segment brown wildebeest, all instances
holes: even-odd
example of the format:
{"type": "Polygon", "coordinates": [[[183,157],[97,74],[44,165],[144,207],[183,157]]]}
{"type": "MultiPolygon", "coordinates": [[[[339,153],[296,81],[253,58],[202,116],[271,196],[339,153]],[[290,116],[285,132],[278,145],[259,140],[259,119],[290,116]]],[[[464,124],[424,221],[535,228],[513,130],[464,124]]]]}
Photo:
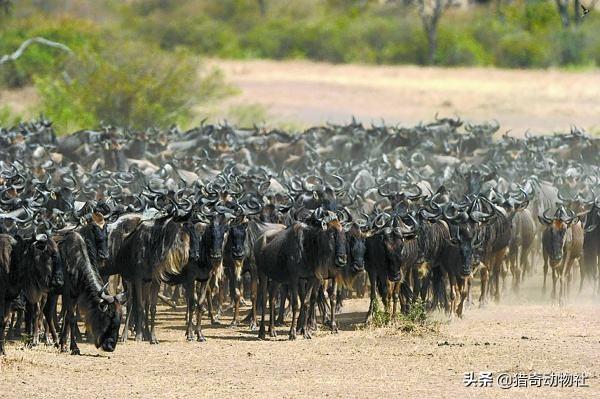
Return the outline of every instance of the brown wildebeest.
{"type": "Polygon", "coordinates": [[[567,296],[572,276],[572,268],[575,261],[581,257],[583,250],[583,242],[584,238],[583,229],[575,213],[571,210],[567,210],[561,205],[556,211],[553,217],[548,217],[548,210],[544,211],[542,215],[538,217],[540,222],[546,226],[542,238],[544,262],[544,279],[543,292],[545,292],[546,286],[546,274],[549,265],[552,269],[553,287],[551,296],[554,300],[556,297],[556,283],[559,282],[559,290],[558,298],[559,304],[563,304],[567,296]]]}

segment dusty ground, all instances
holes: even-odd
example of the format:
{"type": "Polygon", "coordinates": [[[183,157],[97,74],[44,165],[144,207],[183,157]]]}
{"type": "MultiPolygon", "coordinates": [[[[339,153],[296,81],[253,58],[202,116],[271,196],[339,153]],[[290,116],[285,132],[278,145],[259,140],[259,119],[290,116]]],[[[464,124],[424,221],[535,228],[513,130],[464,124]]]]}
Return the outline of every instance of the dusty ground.
{"type": "Polygon", "coordinates": [[[444,116],[451,116],[455,113],[466,119],[477,121],[496,118],[502,126],[502,132],[512,129],[512,134],[519,135],[530,129],[534,133],[548,133],[556,130],[567,131],[572,124],[592,130],[600,129],[600,72],[592,71],[585,72],[506,70],[487,68],[427,68],[411,66],[380,66],[334,65],[301,61],[212,61],[226,72],[227,78],[242,90],[241,95],[228,101],[228,105],[255,103],[264,105],[269,112],[269,120],[295,121],[305,125],[322,124],[328,122],[349,122],[352,115],[363,121],[380,123],[381,117],[390,123],[412,124],[433,119],[436,112],[444,116]]]}
{"type": "Polygon", "coordinates": [[[5,398],[33,397],[43,393],[45,397],[111,398],[120,397],[264,397],[283,398],[306,397],[417,397],[421,398],[462,397],[592,398],[600,396],[600,300],[589,293],[574,297],[569,305],[561,309],[540,298],[540,276],[534,276],[519,296],[507,295],[502,305],[490,305],[487,309],[470,308],[464,319],[449,322],[445,316],[438,314],[431,316],[440,322],[435,332],[403,333],[396,328],[362,329],[358,323],[363,320],[368,301],[356,299],[348,302],[341,317],[341,331],[336,336],[322,329],[312,340],[287,341],[286,328],[280,328],[277,340],[261,341],[245,327],[230,329],[225,326],[205,328],[207,343],[185,342],[182,307],[176,310],[161,309],[158,319],[160,344],[156,346],[132,341],[119,346],[113,354],[102,353],[89,344],[80,344],[84,356],[74,357],[44,346],[23,350],[21,342],[10,344],[6,358],[0,360],[0,390],[5,398]],[[467,371],[518,372],[588,372],[588,388],[464,388],[463,375],[467,371]]]}

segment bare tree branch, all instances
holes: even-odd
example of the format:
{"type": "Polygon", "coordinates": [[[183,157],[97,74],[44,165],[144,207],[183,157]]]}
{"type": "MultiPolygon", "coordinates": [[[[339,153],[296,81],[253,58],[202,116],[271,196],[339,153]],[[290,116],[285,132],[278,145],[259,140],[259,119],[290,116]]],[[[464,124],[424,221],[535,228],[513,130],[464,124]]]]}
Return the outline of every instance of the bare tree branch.
{"type": "Polygon", "coordinates": [[[63,44],[56,42],[40,37],[35,37],[25,40],[19,47],[16,51],[11,54],[5,55],[0,58],[0,66],[5,63],[10,61],[14,61],[21,57],[25,50],[31,45],[35,43],[45,45],[62,50],[70,54],[73,54],[73,52],[70,48],[63,44]]]}

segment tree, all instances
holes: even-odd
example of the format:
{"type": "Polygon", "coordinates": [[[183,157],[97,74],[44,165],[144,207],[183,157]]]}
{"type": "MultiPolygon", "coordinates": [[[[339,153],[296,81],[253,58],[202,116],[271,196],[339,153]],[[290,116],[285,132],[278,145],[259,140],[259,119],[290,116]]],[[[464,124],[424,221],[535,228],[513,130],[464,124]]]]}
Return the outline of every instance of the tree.
{"type": "MultiPolygon", "coordinates": [[[[581,23],[583,19],[582,4],[581,0],[573,0],[573,11],[572,16],[569,12],[569,4],[570,0],[555,0],[557,6],[557,10],[561,19],[562,24],[563,28],[567,28],[573,25],[577,25],[581,23]]],[[[597,0],[593,0],[586,8],[593,11],[597,0]]]]}
{"type": "Polygon", "coordinates": [[[453,4],[451,0],[415,0],[416,5],[428,40],[428,63],[432,66],[435,62],[435,56],[437,48],[437,35],[439,22],[443,12],[453,4]]]}

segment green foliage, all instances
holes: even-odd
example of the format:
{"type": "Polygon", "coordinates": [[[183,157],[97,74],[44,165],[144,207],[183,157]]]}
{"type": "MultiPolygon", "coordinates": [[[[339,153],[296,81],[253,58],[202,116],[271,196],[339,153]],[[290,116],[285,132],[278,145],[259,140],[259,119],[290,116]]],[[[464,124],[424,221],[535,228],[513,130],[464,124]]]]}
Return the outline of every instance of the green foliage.
{"type": "Polygon", "coordinates": [[[408,314],[398,314],[395,318],[390,314],[389,309],[382,309],[379,300],[375,300],[374,309],[371,325],[378,328],[394,325],[398,327],[398,329],[404,332],[413,332],[427,326],[428,322],[428,316],[424,302],[419,299],[411,305],[408,314]]]}
{"type": "MultiPolygon", "coordinates": [[[[101,39],[99,28],[91,22],[67,16],[58,17],[50,19],[40,15],[35,15],[25,18],[8,18],[0,29],[0,54],[9,54],[15,51],[26,39],[38,36],[64,44],[73,50],[75,54],[92,51],[98,48],[101,39]]],[[[32,83],[36,76],[45,76],[61,68],[71,56],[62,50],[33,43],[17,61],[4,63],[0,68],[0,86],[9,87],[21,87],[32,83]]]]}
{"type": "Polygon", "coordinates": [[[59,131],[72,131],[85,126],[95,126],[101,122],[138,128],[153,126],[165,126],[175,123],[185,123],[191,115],[191,106],[196,103],[209,101],[228,94],[228,86],[224,84],[222,75],[217,71],[211,71],[198,80],[197,73],[199,66],[197,60],[183,51],[167,53],[155,47],[138,42],[124,42],[118,48],[107,45],[103,46],[97,53],[85,53],[67,64],[67,79],[60,75],[36,78],[36,85],[42,100],[42,111],[53,120],[59,131]]]}
{"type": "Polygon", "coordinates": [[[22,116],[18,114],[15,114],[9,106],[2,106],[0,109],[0,126],[6,127],[9,126],[13,126],[17,124],[23,120],[22,116]]]}
{"type": "MultiPolygon", "coordinates": [[[[243,58],[253,57],[278,59],[303,58],[337,63],[408,64],[425,64],[428,45],[420,19],[413,6],[402,6],[400,2],[388,2],[356,0],[305,0],[293,2],[266,1],[267,11],[265,15],[261,15],[258,1],[231,0],[214,1],[182,0],[173,5],[173,0],[150,0],[137,2],[128,9],[127,24],[135,32],[158,43],[167,50],[182,45],[201,53],[220,57],[243,58]]],[[[442,16],[438,34],[438,50],[435,58],[438,65],[492,65],[511,68],[565,66],[599,64],[600,54],[599,36],[600,20],[594,13],[588,15],[582,25],[563,31],[555,3],[548,0],[517,0],[502,5],[499,13],[496,4],[476,6],[463,10],[449,10],[442,16]]]]}

